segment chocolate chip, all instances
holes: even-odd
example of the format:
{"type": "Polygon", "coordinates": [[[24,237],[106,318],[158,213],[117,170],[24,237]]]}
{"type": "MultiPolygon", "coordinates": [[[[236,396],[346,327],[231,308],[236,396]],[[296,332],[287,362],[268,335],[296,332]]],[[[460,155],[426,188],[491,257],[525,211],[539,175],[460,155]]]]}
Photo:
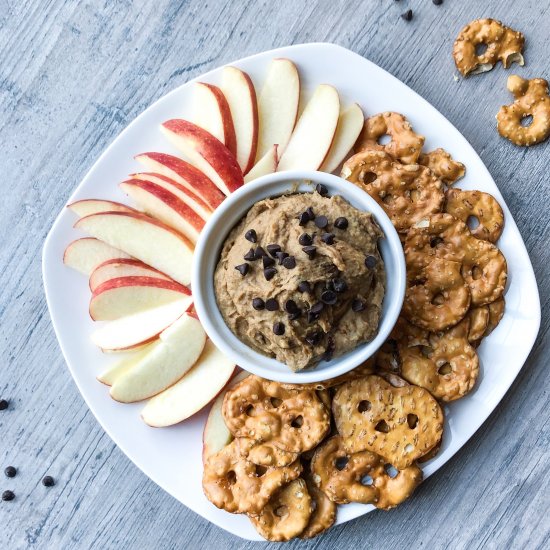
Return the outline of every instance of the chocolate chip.
{"type": "Polygon", "coordinates": [[[254,249],[251,248],[247,253],[243,256],[244,260],[249,261],[254,261],[257,259],[255,253],[254,249]]]}
{"type": "Polygon", "coordinates": [[[312,259],[315,257],[316,253],[316,246],[306,246],[301,249],[308,255],[308,256],[311,260],[312,259]]]}
{"type": "Polygon", "coordinates": [[[277,253],[281,251],[281,249],[280,245],[276,244],[270,244],[266,247],[268,252],[272,257],[276,257],[277,253]]]}
{"type": "Polygon", "coordinates": [[[311,293],[311,287],[310,283],[306,281],[303,281],[298,284],[298,290],[303,293],[311,293]]]}
{"type": "Polygon", "coordinates": [[[2,493],[2,500],[5,501],[11,501],[15,498],[15,494],[10,490],[7,490],[2,493]]]}
{"type": "Polygon", "coordinates": [[[339,293],[343,293],[347,290],[348,286],[345,280],[341,278],[338,278],[333,280],[333,286],[335,291],[339,293]]]}
{"type": "Polygon", "coordinates": [[[306,209],[306,212],[308,216],[310,221],[313,221],[315,218],[315,214],[312,207],[311,206],[306,209]]]}
{"type": "Polygon", "coordinates": [[[322,338],[323,334],[322,332],[318,331],[313,331],[308,333],[307,333],[305,337],[305,341],[312,346],[315,346],[319,344],[322,338]]]}
{"type": "Polygon", "coordinates": [[[334,289],[333,281],[329,280],[326,280],[324,284],[324,290],[329,290],[333,291],[334,289]]]}
{"type": "Polygon", "coordinates": [[[352,310],[355,312],[360,312],[364,310],[365,310],[365,305],[364,301],[358,298],[357,298],[352,301],[352,310]]]}
{"type": "Polygon", "coordinates": [[[259,311],[264,309],[265,307],[265,303],[263,299],[261,298],[254,298],[252,301],[252,306],[255,310],[259,311]]]}
{"type": "Polygon", "coordinates": [[[299,216],[299,225],[301,226],[305,226],[310,220],[309,214],[306,212],[302,212],[299,216]]]}
{"type": "Polygon", "coordinates": [[[291,313],[288,315],[288,319],[292,321],[295,320],[297,320],[302,314],[302,310],[298,308],[297,311],[295,311],[291,313]]]}
{"type": "Polygon", "coordinates": [[[324,307],[324,306],[323,302],[316,302],[310,309],[310,311],[315,314],[319,314],[323,311],[324,307]]]}
{"type": "Polygon", "coordinates": [[[377,264],[377,259],[375,256],[371,255],[367,255],[364,261],[365,265],[368,269],[373,269],[377,264]]]}
{"type": "Polygon", "coordinates": [[[284,257],[282,264],[286,269],[294,269],[296,266],[296,260],[294,256],[289,256],[285,258],[284,257]]]}
{"type": "Polygon", "coordinates": [[[314,322],[319,319],[319,314],[317,313],[313,313],[311,310],[307,312],[307,322],[310,324],[314,322]]]}
{"type": "Polygon", "coordinates": [[[315,219],[315,224],[318,228],[322,229],[328,226],[328,220],[326,216],[320,215],[322,216],[317,216],[315,219]]]}
{"type": "Polygon", "coordinates": [[[46,475],[42,480],[42,484],[47,487],[51,487],[55,485],[55,482],[52,476],[46,475]]]}
{"type": "Polygon", "coordinates": [[[276,311],[279,309],[279,305],[276,299],[270,298],[272,299],[268,299],[265,303],[265,308],[269,311],[276,311]]]}
{"type": "Polygon", "coordinates": [[[336,304],[337,300],[337,296],[335,292],[328,290],[324,292],[323,292],[321,296],[321,298],[322,302],[328,305],[332,305],[336,304]]]}
{"type": "Polygon", "coordinates": [[[322,357],[322,360],[326,361],[330,361],[332,358],[333,354],[335,350],[335,344],[334,340],[332,336],[328,336],[327,342],[327,346],[324,353],[322,357]]]}
{"type": "Polygon", "coordinates": [[[257,234],[255,230],[253,229],[249,229],[245,234],[245,239],[252,243],[256,243],[257,241],[257,234]]]}
{"type": "Polygon", "coordinates": [[[442,5],[443,1],[444,0],[432,0],[433,4],[437,6],[438,6],[442,5]]]}
{"type": "Polygon", "coordinates": [[[290,299],[285,302],[284,308],[286,312],[291,313],[292,313],[298,310],[298,307],[295,301],[291,299],[290,299]]]}
{"type": "Polygon", "coordinates": [[[348,228],[349,223],[346,217],[338,217],[334,222],[334,227],[338,228],[336,229],[344,230],[348,228]]]}
{"type": "Polygon", "coordinates": [[[268,256],[263,256],[262,259],[263,267],[265,268],[273,266],[275,264],[275,260],[272,258],[268,256]]]}
{"type": "Polygon", "coordinates": [[[288,257],[289,255],[288,253],[280,251],[276,253],[276,256],[278,260],[278,264],[281,265],[283,265],[284,259],[288,257]]]}
{"type": "Polygon", "coordinates": [[[271,280],[275,275],[277,272],[277,270],[273,267],[269,267],[264,269],[264,276],[267,281],[271,280]]]}
{"type": "Polygon", "coordinates": [[[9,466],[5,468],[4,472],[7,478],[13,478],[16,476],[17,472],[16,468],[12,466],[9,466]]]}
{"type": "Polygon", "coordinates": [[[307,233],[302,233],[304,234],[301,234],[298,240],[299,244],[302,246],[308,246],[312,244],[313,240],[312,236],[311,235],[307,233]]]}
{"type": "Polygon", "coordinates": [[[402,18],[407,21],[411,21],[413,17],[413,13],[411,9],[408,10],[402,14],[401,15],[402,18]]]}
{"type": "Polygon", "coordinates": [[[333,233],[324,233],[321,235],[321,239],[325,244],[329,245],[333,245],[334,244],[335,236],[333,233]]]}
{"type": "Polygon", "coordinates": [[[255,250],[255,257],[256,259],[260,259],[263,257],[268,255],[266,251],[260,246],[258,246],[255,250]]]}
{"type": "Polygon", "coordinates": [[[328,190],[326,186],[320,183],[316,185],[315,189],[318,194],[324,197],[325,196],[328,194],[328,190]]]}
{"type": "Polygon", "coordinates": [[[9,404],[8,400],[2,399],[0,401],[0,411],[6,410],[8,408],[9,404]]]}
{"type": "Polygon", "coordinates": [[[248,273],[249,269],[249,264],[245,263],[243,264],[242,264],[235,266],[235,269],[243,276],[244,276],[248,273]]]}
{"type": "Polygon", "coordinates": [[[285,331],[285,325],[281,322],[275,322],[273,326],[273,331],[275,335],[279,336],[284,335],[285,331]]]}

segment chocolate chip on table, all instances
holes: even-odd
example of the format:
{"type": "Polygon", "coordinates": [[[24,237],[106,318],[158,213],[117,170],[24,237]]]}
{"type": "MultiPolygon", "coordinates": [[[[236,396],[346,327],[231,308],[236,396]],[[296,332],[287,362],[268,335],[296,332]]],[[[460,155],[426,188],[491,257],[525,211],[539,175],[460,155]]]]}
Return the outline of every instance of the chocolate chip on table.
{"type": "Polygon", "coordinates": [[[328,220],[326,216],[322,215],[321,216],[317,216],[315,219],[315,224],[318,228],[322,229],[328,226],[328,220]]]}
{"type": "Polygon", "coordinates": [[[6,410],[8,408],[9,404],[9,402],[8,401],[4,399],[0,399],[0,411],[6,410]]]}
{"type": "Polygon", "coordinates": [[[276,299],[271,298],[271,299],[266,300],[265,304],[265,308],[269,311],[276,311],[279,309],[279,305],[276,299]]]}
{"type": "Polygon", "coordinates": [[[304,226],[310,221],[310,217],[308,213],[306,212],[302,212],[299,216],[299,224],[300,226],[304,226]]]}
{"type": "Polygon", "coordinates": [[[352,301],[352,310],[355,312],[360,312],[364,310],[365,310],[365,305],[364,301],[358,298],[357,298],[352,301]]]}
{"type": "Polygon", "coordinates": [[[284,308],[287,313],[291,313],[295,312],[299,309],[296,302],[294,300],[290,299],[285,302],[284,308]]]}
{"type": "Polygon", "coordinates": [[[275,322],[273,326],[273,331],[275,335],[280,336],[284,335],[285,331],[285,325],[281,322],[275,322]]]}
{"type": "Polygon", "coordinates": [[[264,309],[265,307],[265,303],[263,299],[258,297],[259,298],[254,298],[252,301],[252,306],[255,310],[260,311],[264,309]]]}
{"type": "Polygon", "coordinates": [[[311,260],[312,259],[315,257],[316,253],[316,246],[306,246],[302,248],[303,252],[305,252],[308,256],[311,260]]]}
{"type": "Polygon", "coordinates": [[[348,286],[345,280],[341,278],[338,278],[333,280],[333,286],[335,291],[339,293],[341,293],[345,292],[348,288],[348,286]]]}
{"type": "Polygon", "coordinates": [[[334,226],[338,229],[344,230],[348,228],[349,223],[346,217],[338,217],[334,222],[334,226]]]}
{"type": "Polygon", "coordinates": [[[334,244],[335,236],[333,233],[324,233],[321,235],[321,239],[325,244],[330,245],[334,244]]]}
{"type": "Polygon", "coordinates": [[[306,281],[303,281],[298,284],[298,290],[303,293],[311,293],[311,287],[310,283],[306,281]]]}
{"type": "Polygon", "coordinates": [[[367,255],[364,262],[366,267],[369,269],[373,269],[377,264],[377,259],[375,256],[371,255],[367,255]]]}
{"type": "Polygon", "coordinates": [[[326,186],[322,184],[318,183],[315,188],[316,192],[320,195],[324,197],[325,196],[328,194],[328,190],[326,186]]]}
{"type": "Polygon", "coordinates": [[[313,240],[312,236],[311,235],[307,233],[302,233],[304,234],[301,234],[298,240],[299,244],[302,246],[308,246],[312,244],[313,240]]]}
{"type": "Polygon", "coordinates": [[[275,264],[275,260],[272,258],[268,256],[263,256],[262,259],[263,267],[265,268],[273,266],[275,264]]]}
{"type": "Polygon", "coordinates": [[[402,18],[407,21],[411,21],[413,17],[413,13],[411,9],[408,10],[402,14],[401,15],[402,18]]]}
{"type": "Polygon", "coordinates": [[[294,269],[296,266],[296,260],[294,256],[289,256],[285,258],[284,257],[282,264],[286,269],[294,269]]]}
{"type": "Polygon", "coordinates": [[[249,265],[248,263],[245,263],[235,266],[235,269],[243,276],[244,276],[248,273],[249,269],[249,265]]]}
{"type": "Polygon", "coordinates": [[[14,500],[15,496],[15,495],[12,490],[7,490],[2,493],[2,500],[5,501],[10,501],[14,500]]]}
{"type": "Polygon", "coordinates": [[[256,243],[257,241],[257,234],[255,230],[253,229],[249,229],[245,234],[245,239],[252,243],[256,243]]]}
{"type": "Polygon", "coordinates": [[[245,261],[254,261],[257,259],[255,253],[254,249],[251,248],[243,257],[245,261]]]}
{"type": "Polygon", "coordinates": [[[46,487],[51,487],[55,485],[55,482],[52,476],[46,475],[42,480],[42,484],[46,487]]]}
{"type": "Polygon", "coordinates": [[[438,6],[442,5],[443,1],[444,0],[432,0],[433,4],[437,6],[438,6]]]}
{"type": "Polygon", "coordinates": [[[337,296],[335,292],[328,290],[321,294],[321,298],[322,302],[328,305],[332,305],[336,304],[337,300],[337,296]]]}
{"type": "Polygon", "coordinates": [[[322,332],[318,331],[313,331],[308,333],[307,333],[305,337],[305,341],[312,346],[315,346],[319,344],[322,338],[323,334],[322,332]]]}
{"type": "Polygon", "coordinates": [[[258,246],[255,250],[255,257],[256,259],[260,259],[263,257],[268,255],[266,251],[260,246],[258,246]]]}
{"type": "Polygon", "coordinates": [[[284,259],[288,257],[289,255],[289,254],[285,252],[280,251],[276,253],[276,256],[278,260],[278,264],[281,265],[283,265],[284,259]]]}
{"type": "Polygon", "coordinates": [[[277,244],[273,243],[274,244],[268,244],[266,248],[268,253],[273,257],[276,257],[277,253],[281,251],[281,246],[277,244]]]}
{"type": "Polygon", "coordinates": [[[271,280],[275,275],[277,272],[277,270],[273,267],[269,267],[264,269],[264,276],[267,281],[271,280]]]}
{"type": "Polygon", "coordinates": [[[7,478],[13,478],[16,476],[17,472],[16,468],[12,466],[9,466],[5,468],[4,472],[7,478]]]}
{"type": "Polygon", "coordinates": [[[288,318],[290,321],[297,320],[302,314],[302,310],[299,308],[297,308],[297,310],[291,313],[289,313],[288,318]]]}

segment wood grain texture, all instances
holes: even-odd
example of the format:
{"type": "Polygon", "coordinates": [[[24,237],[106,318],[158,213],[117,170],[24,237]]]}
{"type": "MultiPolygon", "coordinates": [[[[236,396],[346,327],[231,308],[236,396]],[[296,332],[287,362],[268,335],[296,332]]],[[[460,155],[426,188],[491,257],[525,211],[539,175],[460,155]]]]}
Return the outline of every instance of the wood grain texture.
{"type": "Polygon", "coordinates": [[[102,151],[135,116],[168,91],[200,73],[246,55],[289,44],[316,41],[335,42],[360,53],[401,79],[432,103],[458,127],[481,155],[504,195],[529,249],[541,291],[543,321],[539,337],[525,367],[497,410],[471,440],[444,468],[422,485],[413,499],[391,513],[376,512],[336,528],[311,543],[291,542],[288,548],[548,548],[550,544],[550,506],[547,359],[550,353],[549,323],[550,275],[549,181],[550,143],[520,150],[496,135],[494,115],[511,98],[505,88],[506,71],[499,67],[487,74],[455,82],[451,46],[458,29],[475,17],[495,17],[527,34],[526,67],[512,69],[523,76],[550,78],[550,5],[547,1],[447,0],[438,8],[428,0],[351,0],[203,1],[0,0],[0,180],[4,196],[0,228],[0,396],[11,399],[11,409],[0,413],[0,467],[12,464],[20,468],[16,479],[1,478],[0,490],[13,489],[18,497],[11,503],[0,502],[0,531],[4,548],[84,549],[89,548],[265,548],[269,545],[243,542],[199,518],[150,482],[110,441],[86,407],[66,369],[49,320],[41,280],[40,257],[44,239],[59,209],[102,151]],[[58,485],[48,490],[39,481],[47,472],[55,477],[58,485]],[[410,7],[415,17],[409,24],[398,16],[410,7]]]}

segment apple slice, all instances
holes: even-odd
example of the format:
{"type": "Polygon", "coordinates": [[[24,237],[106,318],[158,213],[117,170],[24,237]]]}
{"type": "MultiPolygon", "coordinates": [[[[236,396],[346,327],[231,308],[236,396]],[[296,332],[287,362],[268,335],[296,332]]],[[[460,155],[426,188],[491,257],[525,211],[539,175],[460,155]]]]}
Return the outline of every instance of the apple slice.
{"type": "Polygon", "coordinates": [[[80,218],[89,215],[102,212],[111,211],[132,212],[136,212],[136,210],[118,202],[96,199],[83,199],[70,204],[66,206],[80,218]]]}
{"type": "Polygon", "coordinates": [[[196,198],[212,211],[225,199],[225,196],[212,181],[206,175],[191,164],[175,156],[163,153],[153,152],[139,154],[134,158],[139,162],[154,172],[169,178],[189,191],[196,196],[196,198]]]}
{"type": "Polygon", "coordinates": [[[205,424],[203,432],[203,450],[202,455],[203,459],[203,463],[212,455],[218,452],[232,441],[233,437],[226,425],[223,417],[222,410],[223,402],[226,392],[242,380],[250,375],[250,372],[242,371],[233,377],[221,393],[217,396],[212,405],[205,424]]]}
{"type": "Polygon", "coordinates": [[[259,132],[256,159],[258,160],[264,157],[275,144],[279,145],[279,156],[283,153],[291,136],[297,120],[300,97],[300,80],[297,68],[293,62],[288,59],[274,59],[271,63],[258,100],[259,132]]]}
{"type": "Polygon", "coordinates": [[[143,211],[178,231],[195,243],[205,223],[204,219],[192,208],[177,195],[164,187],[145,180],[131,179],[125,181],[120,184],[121,189],[138,204],[143,211]]]}
{"type": "Polygon", "coordinates": [[[235,158],[226,146],[208,132],[196,125],[188,121],[180,119],[171,119],[162,124],[161,129],[168,138],[185,156],[190,162],[212,180],[224,194],[228,195],[244,184],[242,172],[235,158]]]}
{"type": "Polygon", "coordinates": [[[206,334],[199,321],[192,317],[185,314],[160,334],[160,339],[144,357],[132,368],[115,380],[110,391],[111,397],[117,401],[127,403],[139,401],[155,395],[170,387],[184,376],[198,360],[205,346],[206,340],[206,334]]]}
{"type": "Polygon", "coordinates": [[[124,357],[108,367],[100,374],[96,377],[98,381],[108,386],[112,386],[118,378],[133,368],[152,348],[155,344],[155,340],[151,343],[145,345],[134,351],[123,353],[124,357]]]}
{"type": "Polygon", "coordinates": [[[278,157],[277,153],[278,149],[278,145],[273,145],[263,158],[259,160],[244,178],[245,183],[248,183],[260,177],[277,171],[278,157]]]}
{"type": "Polygon", "coordinates": [[[164,330],[185,313],[189,306],[189,296],[162,306],[109,322],[92,333],[91,338],[93,343],[105,351],[116,351],[129,350],[150,342],[156,338],[164,330]]]}
{"type": "Polygon", "coordinates": [[[336,130],[332,144],[329,151],[320,168],[321,171],[332,173],[344,160],[353,147],[363,127],[364,121],[364,115],[359,105],[356,102],[340,113],[336,130]]]}
{"type": "Polygon", "coordinates": [[[211,134],[224,144],[235,157],[237,150],[237,143],[233,118],[230,107],[225,95],[219,87],[207,83],[199,82],[195,84],[193,112],[194,110],[193,122],[211,134]]]}
{"type": "Polygon", "coordinates": [[[323,162],[332,144],[338,122],[340,107],[338,92],[332,85],[321,84],[316,89],[312,97],[306,106],[296,125],[295,129],[285,150],[280,159],[277,170],[281,171],[298,169],[305,170],[317,170],[323,162]]]}
{"type": "Polygon", "coordinates": [[[106,281],[122,277],[137,277],[141,276],[150,277],[171,281],[169,277],[138,260],[132,259],[121,259],[117,258],[108,260],[97,266],[90,275],[89,282],[90,289],[92,292],[100,285],[106,281]]]}
{"type": "Polygon", "coordinates": [[[207,405],[224,387],[234,371],[235,367],[234,363],[217,349],[209,339],[201,356],[194,367],[178,382],[163,392],[154,397],[147,403],[142,412],[142,418],[149,425],[153,427],[164,427],[176,424],[193,415],[207,405]]]}
{"type": "Polygon", "coordinates": [[[94,290],[90,302],[89,311],[91,318],[95,321],[104,321],[117,319],[188,297],[188,302],[191,306],[191,291],[186,287],[175,282],[154,277],[140,276],[127,276],[108,280],[101,284],[94,290]]]}
{"type": "Polygon", "coordinates": [[[247,174],[253,166],[255,161],[258,139],[258,110],[256,92],[252,81],[248,74],[235,67],[227,66],[223,70],[221,87],[230,109],[236,136],[236,157],[243,174],[247,174]]]}
{"type": "Polygon", "coordinates": [[[101,264],[107,261],[115,259],[117,260],[130,259],[131,256],[95,238],[88,237],[78,239],[70,243],[65,250],[63,258],[64,264],[88,276],[101,264]]]}
{"type": "Polygon", "coordinates": [[[75,228],[80,229],[142,261],[166,274],[179,283],[186,285],[190,282],[191,267],[193,252],[193,245],[187,238],[161,222],[144,214],[121,212],[106,212],[83,217],[75,224],[75,228]]]}

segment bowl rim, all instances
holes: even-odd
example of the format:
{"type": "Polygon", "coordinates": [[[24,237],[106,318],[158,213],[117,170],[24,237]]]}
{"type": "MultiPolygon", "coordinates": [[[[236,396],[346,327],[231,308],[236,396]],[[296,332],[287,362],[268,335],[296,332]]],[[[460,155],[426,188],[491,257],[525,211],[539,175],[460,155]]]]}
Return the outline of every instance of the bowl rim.
{"type": "Polygon", "coordinates": [[[230,195],[218,206],[203,228],[196,244],[193,259],[191,283],[195,310],[208,336],[221,351],[233,359],[238,366],[261,377],[279,382],[300,384],[320,382],[346,373],[363,363],[374,354],[388,337],[396,322],[402,306],[405,294],[406,272],[404,254],[399,236],[388,216],[370,195],[357,186],[333,174],[308,170],[294,170],[268,174],[245,184],[230,195]],[[382,311],[378,331],[371,341],[360,345],[354,349],[323,364],[322,368],[314,367],[295,372],[283,363],[259,353],[237,338],[226,324],[216,302],[213,276],[223,244],[229,233],[255,203],[266,198],[279,196],[293,192],[313,192],[317,182],[328,186],[330,195],[339,194],[357,208],[370,212],[386,236],[379,248],[387,267],[389,257],[394,264],[392,274],[394,290],[390,295],[388,291],[388,270],[386,266],[386,286],[382,311]],[[228,218],[233,221],[226,224],[228,218]]]}

